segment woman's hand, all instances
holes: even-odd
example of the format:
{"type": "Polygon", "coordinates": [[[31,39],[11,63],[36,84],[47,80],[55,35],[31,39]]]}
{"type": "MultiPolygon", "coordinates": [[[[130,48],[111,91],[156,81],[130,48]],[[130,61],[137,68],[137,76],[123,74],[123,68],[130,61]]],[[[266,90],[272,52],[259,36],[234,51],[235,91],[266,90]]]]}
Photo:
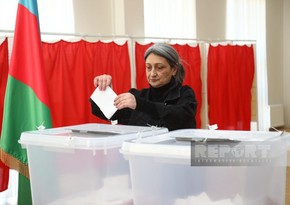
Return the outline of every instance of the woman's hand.
{"type": "Polygon", "coordinates": [[[112,77],[110,75],[104,74],[103,75],[97,76],[94,78],[94,85],[95,87],[99,87],[99,90],[103,90],[102,91],[106,89],[107,86],[111,86],[112,82],[112,77]]]}
{"type": "Polygon", "coordinates": [[[118,110],[125,108],[130,108],[134,110],[135,108],[136,110],[137,103],[136,105],[136,100],[134,95],[128,92],[129,93],[124,93],[117,96],[114,101],[114,104],[118,110]]]}

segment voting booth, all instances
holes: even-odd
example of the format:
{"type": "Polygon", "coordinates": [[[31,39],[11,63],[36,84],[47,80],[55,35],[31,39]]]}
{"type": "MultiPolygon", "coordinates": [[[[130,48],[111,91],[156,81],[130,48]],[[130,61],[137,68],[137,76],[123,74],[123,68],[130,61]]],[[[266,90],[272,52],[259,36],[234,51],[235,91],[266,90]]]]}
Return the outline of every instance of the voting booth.
{"type": "Polygon", "coordinates": [[[124,140],[136,139],[167,132],[167,128],[116,125],[98,124],[87,124],[42,130],[23,132],[20,139],[22,146],[27,149],[29,169],[33,204],[40,205],[58,205],[103,204],[132,204],[131,186],[129,172],[129,164],[123,157],[119,151],[124,140]]]}
{"type": "Polygon", "coordinates": [[[151,137],[131,140],[123,142],[121,152],[130,164],[134,204],[141,205],[155,204],[178,205],[201,205],[199,204],[214,205],[285,205],[285,186],[287,153],[289,141],[289,134],[280,132],[244,131],[230,131],[189,129],[187,130],[177,130],[151,137]]]}

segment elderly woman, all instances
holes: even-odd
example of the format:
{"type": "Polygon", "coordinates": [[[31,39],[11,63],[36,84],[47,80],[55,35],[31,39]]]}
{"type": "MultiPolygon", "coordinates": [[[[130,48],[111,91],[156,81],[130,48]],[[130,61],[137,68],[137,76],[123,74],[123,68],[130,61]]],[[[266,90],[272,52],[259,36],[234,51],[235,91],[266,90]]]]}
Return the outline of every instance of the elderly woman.
{"type": "MultiPolygon", "coordinates": [[[[185,71],[178,54],[174,48],[168,44],[164,43],[156,43],[147,49],[144,56],[146,67],[146,72],[147,80],[150,86],[151,87],[139,90],[133,88],[128,91],[117,96],[114,101],[114,105],[118,109],[111,119],[107,119],[98,106],[91,100],[92,113],[102,119],[109,120],[117,120],[118,124],[130,125],[166,127],[170,131],[172,130],[188,128],[195,128],[196,124],[195,115],[196,115],[197,103],[193,89],[190,86],[182,85],[185,75],[185,71]]],[[[106,74],[94,77],[94,85],[101,90],[105,90],[107,86],[111,86],[112,81],[112,77],[106,74]]]]}

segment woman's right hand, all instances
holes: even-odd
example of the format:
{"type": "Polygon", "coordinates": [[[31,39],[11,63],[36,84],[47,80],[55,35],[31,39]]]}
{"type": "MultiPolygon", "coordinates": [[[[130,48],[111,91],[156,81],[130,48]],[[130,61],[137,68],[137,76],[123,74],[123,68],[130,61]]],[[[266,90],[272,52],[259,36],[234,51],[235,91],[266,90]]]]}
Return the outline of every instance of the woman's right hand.
{"type": "Polygon", "coordinates": [[[94,78],[94,85],[95,87],[99,87],[99,90],[103,91],[104,90],[105,90],[107,86],[111,86],[112,82],[112,77],[110,75],[104,74],[103,75],[97,76],[94,78]]]}

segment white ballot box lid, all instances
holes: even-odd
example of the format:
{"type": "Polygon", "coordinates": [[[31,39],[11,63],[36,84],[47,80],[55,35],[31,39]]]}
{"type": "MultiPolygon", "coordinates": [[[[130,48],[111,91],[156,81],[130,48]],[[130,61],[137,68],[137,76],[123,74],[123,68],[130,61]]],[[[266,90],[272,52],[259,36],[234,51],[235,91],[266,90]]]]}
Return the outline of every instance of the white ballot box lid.
{"type": "MultiPolygon", "coordinates": [[[[206,149],[203,153],[209,154],[210,151],[218,152],[216,154],[225,153],[225,148],[232,154],[233,150],[229,150],[229,144],[231,148],[239,146],[242,151],[247,151],[250,156],[256,153],[253,152],[266,152],[272,156],[277,155],[284,155],[289,148],[289,133],[284,132],[252,131],[215,130],[197,129],[182,129],[161,134],[157,136],[124,141],[120,152],[127,158],[134,156],[141,156],[173,159],[182,161],[183,158],[188,164],[196,147],[206,149]],[[264,145],[267,150],[262,150],[264,145]]],[[[247,153],[242,153],[246,155],[247,153]]]]}
{"type": "Polygon", "coordinates": [[[121,147],[123,141],[126,140],[141,138],[168,132],[168,128],[163,128],[140,126],[114,125],[107,124],[90,123],[78,125],[47,129],[32,131],[27,131],[22,133],[20,137],[19,143],[24,147],[28,145],[33,145],[51,147],[73,148],[80,149],[103,149],[110,148],[121,147]]]}

